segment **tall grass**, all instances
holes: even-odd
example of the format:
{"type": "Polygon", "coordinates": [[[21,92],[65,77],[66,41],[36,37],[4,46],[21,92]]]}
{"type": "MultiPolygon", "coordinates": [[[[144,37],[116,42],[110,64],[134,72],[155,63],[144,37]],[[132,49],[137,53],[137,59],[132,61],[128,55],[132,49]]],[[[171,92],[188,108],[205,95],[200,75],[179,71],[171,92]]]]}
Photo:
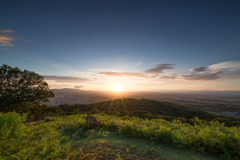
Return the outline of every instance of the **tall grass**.
{"type": "MultiPolygon", "coordinates": [[[[196,118],[196,123],[192,125],[186,123],[182,123],[179,121],[171,122],[161,119],[144,120],[136,117],[125,117],[111,116],[102,114],[98,114],[94,116],[102,122],[102,128],[106,130],[112,130],[116,132],[116,134],[123,134],[134,137],[142,137],[151,140],[155,143],[162,143],[181,148],[188,148],[204,154],[215,154],[219,155],[221,159],[238,159],[240,156],[240,127],[225,127],[224,125],[217,122],[206,122],[196,118]]],[[[88,129],[92,129],[91,124],[85,126],[85,114],[73,115],[60,118],[46,119],[45,121],[41,121],[33,125],[28,125],[20,123],[23,118],[15,112],[3,115],[0,115],[1,123],[1,135],[7,135],[0,139],[0,154],[2,159],[12,158],[13,159],[68,159],[73,156],[78,158],[82,153],[81,151],[78,156],[76,151],[70,149],[71,138],[73,138],[78,134],[88,129]],[[14,116],[18,118],[16,130],[6,131],[5,126],[7,121],[7,126],[11,126],[13,124],[9,117],[14,117],[14,116]],[[70,133],[72,136],[68,138],[60,135],[59,130],[70,133]]]]}
{"type": "Polygon", "coordinates": [[[22,115],[22,116],[17,113],[13,112],[2,115],[0,115],[0,135],[1,133],[0,142],[0,159],[15,159],[19,160],[34,159],[69,159],[71,154],[70,151],[70,142],[66,143],[62,143],[66,137],[62,137],[56,130],[57,129],[53,125],[49,125],[46,123],[41,123],[37,125],[28,125],[21,123],[26,120],[26,114],[22,115]]]}
{"type": "MultiPolygon", "coordinates": [[[[179,121],[171,122],[161,119],[144,120],[136,117],[123,117],[103,115],[95,115],[97,119],[102,122],[102,128],[109,130],[114,130],[118,134],[122,133],[128,136],[137,137],[143,137],[151,140],[156,143],[162,143],[181,148],[188,148],[194,150],[203,154],[214,154],[219,155],[221,159],[239,159],[240,155],[240,127],[226,127],[218,122],[208,122],[200,120],[196,117],[196,122],[193,126],[187,123],[182,123],[179,121]]],[[[85,129],[84,122],[84,117],[87,115],[74,115],[64,118],[63,122],[59,122],[65,125],[65,131],[75,131],[80,128],[85,129]],[[69,121],[68,125],[65,124],[69,121]]]]}
{"type": "Polygon", "coordinates": [[[10,137],[14,138],[20,136],[21,136],[24,126],[22,123],[22,122],[26,121],[27,118],[27,114],[23,114],[22,116],[19,116],[19,114],[15,112],[11,112],[13,113],[9,113],[2,115],[4,114],[0,113],[0,139],[3,140],[4,140],[10,137]]]}

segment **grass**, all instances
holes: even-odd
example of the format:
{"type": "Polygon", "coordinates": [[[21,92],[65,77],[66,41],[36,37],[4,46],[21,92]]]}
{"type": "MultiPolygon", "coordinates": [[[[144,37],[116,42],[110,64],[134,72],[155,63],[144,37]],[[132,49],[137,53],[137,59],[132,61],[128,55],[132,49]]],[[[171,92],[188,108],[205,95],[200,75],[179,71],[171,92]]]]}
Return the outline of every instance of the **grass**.
{"type": "MultiPolygon", "coordinates": [[[[100,159],[107,160],[118,159],[131,160],[135,159],[142,160],[148,159],[155,160],[155,159],[162,160],[160,159],[169,160],[191,160],[195,159],[202,160],[214,160],[219,159],[213,156],[208,155],[204,155],[191,151],[184,149],[173,148],[173,147],[162,144],[156,144],[152,143],[152,141],[141,138],[128,137],[122,134],[117,134],[113,131],[106,131],[104,135],[101,130],[88,130],[77,136],[71,144],[71,149],[77,149],[81,148],[82,150],[81,159],[100,159]]],[[[71,137],[71,133],[68,133],[63,135],[71,137]]]]}
{"type": "Polygon", "coordinates": [[[21,116],[14,112],[0,115],[0,159],[17,159],[21,160],[26,159],[68,159],[70,160],[81,159],[163,159],[167,160],[174,159],[218,159],[207,154],[214,155],[221,159],[227,159],[238,160],[240,153],[240,127],[227,127],[217,122],[205,122],[197,119],[196,124],[194,126],[177,121],[172,123],[161,119],[146,120],[134,117],[125,117],[111,116],[99,114],[94,116],[102,122],[102,129],[93,130],[91,123],[85,126],[85,114],[74,115],[55,118],[50,118],[31,124],[23,124],[22,122],[26,119],[26,115],[21,116]]]}

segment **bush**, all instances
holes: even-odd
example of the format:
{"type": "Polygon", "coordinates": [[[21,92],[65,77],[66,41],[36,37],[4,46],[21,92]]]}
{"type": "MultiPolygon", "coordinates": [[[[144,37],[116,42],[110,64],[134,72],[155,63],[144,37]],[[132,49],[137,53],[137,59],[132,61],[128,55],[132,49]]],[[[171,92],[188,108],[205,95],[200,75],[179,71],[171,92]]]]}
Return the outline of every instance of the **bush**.
{"type": "Polygon", "coordinates": [[[177,118],[177,120],[181,121],[183,123],[187,123],[189,121],[185,118],[179,117],[181,118],[177,118]]]}
{"type": "Polygon", "coordinates": [[[80,110],[78,109],[74,109],[72,112],[72,114],[79,114],[80,112],[80,110]]]}
{"type": "Polygon", "coordinates": [[[129,116],[129,112],[125,110],[120,110],[117,115],[120,116],[129,116]]]}
{"type": "Polygon", "coordinates": [[[0,117],[0,139],[5,139],[9,137],[17,137],[21,135],[22,131],[22,128],[25,126],[21,123],[24,122],[25,122],[27,118],[27,114],[20,115],[19,113],[13,112],[8,112],[10,113],[2,114],[1,112],[0,117]]]}
{"type": "Polygon", "coordinates": [[[240,121],[234,121],[231,123],[235,126],[236,126],[240,127],[240,121]]]}
{"type": "MultiPolygon", "coordinates": [[[[135,117],[142,117],[143,116],[143,114],[146,114],[146,112],[145,111],[141,111],[141,110],[135,110],[131,112],[131,116],[135,116],[135,117]]],[[[148,112],[147,113],[148,113],[148,112]]]]}
{"type": "Polygon", "coordinates": [[[90,114],[96,114],[100,113],[100,112],[97,108],[93,108],[90,112],[90,114]]]}
{"type": "Polygon", "coordinates": [[[228,119],[222,118],[215,118],[211,121],[218,121],[220,123],[224,123],[225,126],[230,127],[231,125],[230,121],[228,119]]]}
{"type": "Polygon", "coordinates": [[[46,117],[45,120],[45,122],[48,122],[57,120],[57,118],[55,117],[46,117]]]}

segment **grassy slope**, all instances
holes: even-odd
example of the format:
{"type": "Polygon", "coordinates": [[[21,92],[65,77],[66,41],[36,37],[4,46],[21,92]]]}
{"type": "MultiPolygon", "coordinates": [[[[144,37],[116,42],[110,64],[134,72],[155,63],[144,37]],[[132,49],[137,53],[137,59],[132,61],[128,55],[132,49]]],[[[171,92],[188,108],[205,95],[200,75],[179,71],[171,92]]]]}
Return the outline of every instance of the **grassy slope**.
{"type": "MultiPolygon", "coordinates": [[[[161,144],[155,144],[148,140],[140,138],[127,137],[123,135],[117,135],[112,131],[106,131],[104,137],[100,130],[88,130],[79,136],[72,142],[71,149],[81,148],[83,152],[80,159],[99,159],[110,160],[118,158],[120,156],[121,159],[127,159],[131,160],[136,159],[140,160],[142,159],[175,160],[191,160],[195,159],[202,160],[214,160],[218,158],[208,155],[204,155],[184,149],[179,149],[168,146],[161,144]]],[[[71,136],[72,132],[67,134],[63,134],[66,136],[71,136]]],[[[76,157],[71,159],[77,159],[76,157]]]]}
{"type": "Polygon", "coordinates": [[[204,124],[197,124],[193,126],[176,122],[170,122],[163,120],[152,120],[152,121],[140,119],[135,117],[123,120],[122,117],[99,114],[94,116],[103,123],[101,130],[92,130],[91,124],[85,126],[85,120],[86,114],[73,115],[56,118],[51,118],[32,124],[25,124],[21,123],[21,117],[15,113],[0,115],[3,119],[0,124],[8,124],[8,126],[2,127],[0,139],[0,159],[72,159],[114,159],[118,157],[122,157],[122,159],[185,159],[218,159],[212,156],[205,156],[189,151],[196,150],[202,153],[212,153],[214,156],[217,153],[225,154],[221,159],[238,159],[239,153],[240,131],[238,127],[225,127],[215,122],[210,125],[204,124]],[[106,135],[102,132],[107,129],[106,135]],[[179,149],[179,147],[189,149],[179,149]],[[173,145],[175,148],[168,146],[173,145]],[[5,131],[7,129],[12,132],[5,131]],[[225,149],[223,152],[221,149],[225,149]],[[128,135],[129,137],[123,136],[128,135]]]}

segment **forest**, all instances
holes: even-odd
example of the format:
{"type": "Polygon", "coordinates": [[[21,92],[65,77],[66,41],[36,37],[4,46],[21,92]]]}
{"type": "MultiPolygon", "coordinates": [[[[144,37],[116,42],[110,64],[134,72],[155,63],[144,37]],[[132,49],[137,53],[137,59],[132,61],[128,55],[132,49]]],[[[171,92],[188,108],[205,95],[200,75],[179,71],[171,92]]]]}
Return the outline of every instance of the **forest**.
{"type": "Polygon", "coordinates": [[[154,100],[144,99],[139,99],[127,98],[125,99],[118,99],[97,103],[89,104],[63,105],[59,105],[64,114],[69,115],[74,114],[85,113],[90,115],[91,114],[104,113],[110,115],[126,116],[133,117],[133,116],[145,119],[164,119],[169,121],[178,120],[184,123],[188,123],[193,124],[195,120],[195,116],[202,120],[209,121],[218,121],[228,127],[233,126],[240,126],[240,119],[238,118],[228,117],[219,115],[215,115],[204,111],[193,109],[176,104],[168,102],[163,102],[154,100]]]}

